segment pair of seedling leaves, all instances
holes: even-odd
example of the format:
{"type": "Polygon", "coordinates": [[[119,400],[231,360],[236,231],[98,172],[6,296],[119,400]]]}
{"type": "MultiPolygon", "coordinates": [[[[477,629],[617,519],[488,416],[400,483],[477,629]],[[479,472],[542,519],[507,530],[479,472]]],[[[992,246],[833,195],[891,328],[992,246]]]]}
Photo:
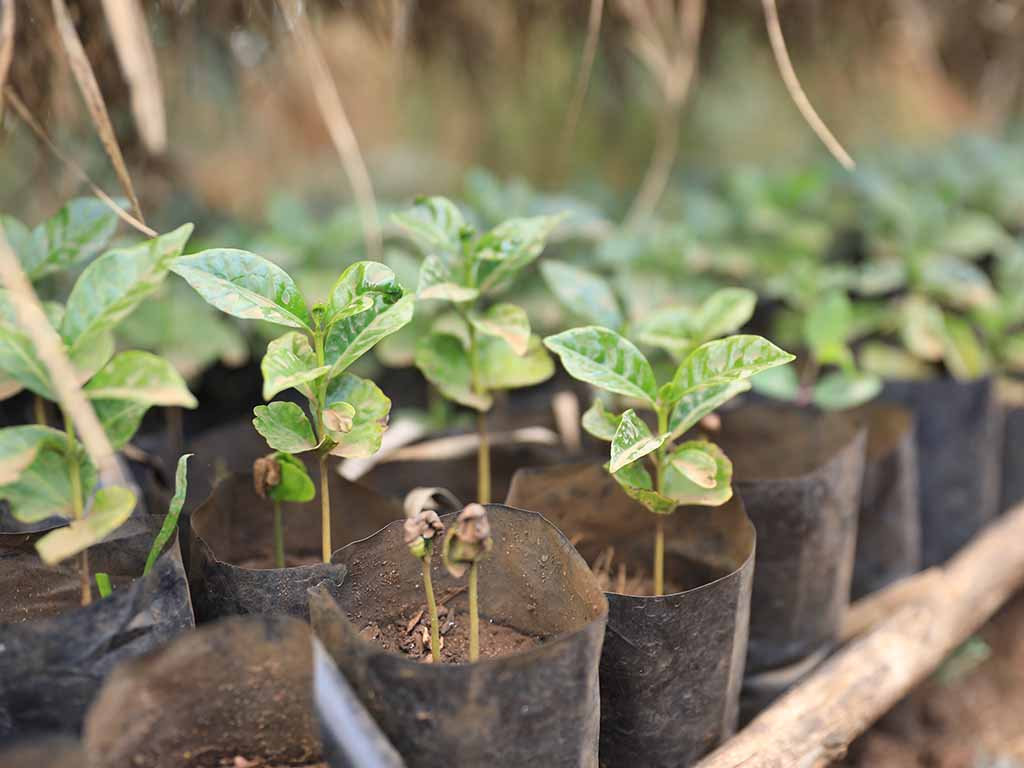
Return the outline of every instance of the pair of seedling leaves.
{"type": "MultiPolygon", "coordinates": [[[[113,448],[120,449],[133,436],[151,405],[193,407],[197,404],[182,378],[166,360],[145,351],[115,351],[114,328],[160,286],[173,260],[179,257],[193,227],[185,225],[172,232],[138,244],[105,252],[83,269],[64,303],[44,302],[45,315],[62,340],[85,394],[90,400],[113,448]]],[[[135,505],[134,493],[123,487],[102,487],[92,496],[98,482],[97,471],[79,442],[60,430],[41,425],[26,425],[0,430],[0,496],[10,504],[13,515],[26,524],[40,524],[55,516],[72,522],[40,539],[36,548],[47,563],[59,562],[99,542],[127,520],[135,505]],[[92,497],[91,505],[78,520],[75,513],[92,497]],[[73,469],[80,478],[77,489],[72,479],[73,469]]],[[[50,220],[30,231],[9,217],[3,220],[5,234],[30,280],[36,280],[80,264],[103,249],[116,228],[116,217],[97,200],[73,200],[50,220]]],[[[56,400],[53,383],[30,338],[20,327],[12,296],[0,291],[0,368],[9,393],[22,387],[47,400],[56,400]]]]}
{"type": "Polygon", "coordinates": [[[278,501],[309,501],[314,490],[301,462],[294,455],[312,451],[344,457],[369,457],[379,449],[392,403],[373,382],[350,373],[347,369],[383,338],[404,326],[412,317],[414,296],[406,295],[388,266],[366,260],[349,266],[335,282],[326,301],[310,308],[291,277],[282,268],[251,252],[233,249],[212,249],[178,259],[171,269],[190,283],[205,300],[228,315],[294,328],[270,342],[261,364],[264,398],[269,401],[284,390],[295,389],[307,399],[314,419],[313,424],[299,405],[289,401],[274,401],[255,409],[254,427],[274,450],[281,467],[281,481],[269,494],[278,501]]]}
{"type": "Polygon", "coordinates": [[[430,331],[417,342],[415,364],[422,373],[446,398],[484,413],[493,405],[492,391],[530,386],[548,379],[554,372],[553,362],[532,330],[524,308],[502,301],[483,308],[484,300],[506,289],[518,272],[538,258],[550,234],[563,218],[559,215],[509,219],[478,235],[453,203],[441,197],[419,199],[412,209],[393,218],[424,254],[417,294],[420,300],[441,300],[450,303],[453,310],[437,316],[430,331]]]}

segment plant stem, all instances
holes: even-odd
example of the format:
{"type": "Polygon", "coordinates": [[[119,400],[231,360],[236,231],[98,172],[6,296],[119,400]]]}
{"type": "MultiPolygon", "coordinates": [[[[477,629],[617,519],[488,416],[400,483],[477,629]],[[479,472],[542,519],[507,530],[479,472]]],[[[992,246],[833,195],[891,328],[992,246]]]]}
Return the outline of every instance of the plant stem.
{"type": "Polygon", "coordinates": [[[479,440],[478,453],[478,501],[482,504],[490,503],[490,484],[491,479],[490,458],[490,450],[486,426],[486,413],[480,412],[477,417],[477,427],[479,440]]]}
{"type": "MultiPolygon", "coordinates": [[[[84,510],[79,462],[73,422],[66,411],[62,411],[67,439],[67,453],[69,478],[72,500],[73,519],[78,520],[82,518],[84,510]]],[[[91,582],[89,564],[88,550],[83,550],[80,555],[81,604],[85,606],[91,604],[91,582]]]]}
{"type": "Polygon", "coordinates": [[[328,473],[328,454],[322,454],[319,460],[321,505],[322,519],[322,555],[324,564],[330,562],[332,550],[331,545],[331,523],[328,473]]]}
{"type": "Polygon", "coordinates": [[[37,425],[44,426],[48,426],[48,423],[46,411],[46,404],[43,398],[38,395],[35,395],[33,401],[33,406],[34,418],[37,425]]]}
{"type": "Polygon", "coordinates": [[[274,525],[274,559],[276,568],[285,568],[284,538],[282,516],[280,501],[275,499],[273,503],[274,525]]]}
{"type": "Polygon", "coordinates": [[[656,519],[655,545],[654,552],[654,596],[662,596],[664,592],[664,519],[662,515],[658,515],[656,519]]]}
{"type": "Polygon", "coordinates": [[[438,612],[432,584],[431,569],[431,554],[428,548],[427,554],[422,558],[423,578],[427,601],[430,621],[431,652],[434,663],[440,663],[440,641],[438,612]]]}
{"type": "Polygon", "coordinates": [[[470,620],[469,658],[470,662],[474,662],[478,660],[479,656],[479,616],[478,611],[477,578],[478,562],[473,562],[470,567],[468,578],[468,593],[470,620]]]}

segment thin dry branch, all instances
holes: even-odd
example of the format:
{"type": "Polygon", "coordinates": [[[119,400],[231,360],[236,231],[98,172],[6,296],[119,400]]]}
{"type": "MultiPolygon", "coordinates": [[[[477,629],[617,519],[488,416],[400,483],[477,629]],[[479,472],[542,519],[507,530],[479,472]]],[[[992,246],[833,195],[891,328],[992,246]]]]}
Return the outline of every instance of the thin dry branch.
{"type": "Polygon", "coordinates": [[[931,587],[915,601],[890,614],[890,618],[834,656],[804,682],[779,699],[737,735],[698,764],[698,768],[776,768],[783,766],[822,768],[844,755],[849,744],[936,668],[956,648],[988,620],[1024,583],[1024,504],[1019,504],[987,527],[938,572],[938,577],[927,576],[931,587]]]}
{"type": "Polygon", "coordinates": [[[0,57],[0,120],[2,120],[4,109],[4,88],[11,63],[13,59],[15,36],[15,16],[16,12],[14,0],[7,0],[0,5],[0,57]]]}
{"type": "Polygon", "coordinates": [[[591,0],[586,35],[579,72],[563,128],[558,156],[565,163],[574,137],[587,92],[597,50],[603,13],[604,0],[591,0]]]}
{"type": "Polygon", "coordinates": [[[794,103],[809,126],[833,157],[848,170],[855,169],[855,162],[824,123],[810,102],[803,89],[790,59],[780,24],[775,0],[762,0],[768,33],[773,52],[782,80],[794,103]]]}
{"type": "Polygon", "coordinates": [[[376,201],[370,177],[358,145],[357,140],[326,61],[311,29],[307,16],[303,10],[290,14],[286,11],[284,0],[278,0],[278,4],[289,23],[298,51],[311,82],[320,112],[340,158],[352,188],[360,214],[369,258],[380,261],[382,254],[382,237],[376,201]]]}
{"type": "Polygon", "coordinates": [[[39,300],[6,238],[2,225],[0,225],[0,282],[7,289],[19,324],[32,340],[37,354],[47,370],[61,406],[70,416],[89,457],[104,476],[122,485],[125,481],[111,445],[91,405],[79,387],[78,376],[66,354],[62,340],[47,319],[39,300]]]}
{"type": "Polygon", "coordinates": [[[701,33],[705,12],[705,0],[643,0],[619,0],[619,8],[631,25],[630,47],[658,84],[662,99],[652,157],[625,221],[627,227],[647,218],[653,213],[665,190],[676,158],[681,111],[697,71],[701,33]]]}
{"type": "Polygon", "coordinates": [[[145,13],[137,0],[103,0],[104,11],[111,33],[120,65],[130,89],[132,112],[144,145],[151,154],[162,154],[167,147],[166,119],[163,100],[163,94],[154,47],[146,25],[145,13]]]}
{"type": "Polygon", "coordinates": [[[116,215],[139,232],[149,237],[156,237],[158,233],[120,207],[109,195],[96,184],[92,180],[80,165],[61,151],[48,135],[26,106],[9,85],[3,90],[6,98],[20,118],[55,157],[65,164],[78,178],[90,188],[94,195],[107,205],[116,215]]]}
{"type": "Polygon", "coordinates": [[[145,221],[136,195],[99,86],[71,18],[64,0],[52,0],[52,6],[58,32],[72,72],[101,141],[123,188],[130,201],[137,219],[145,221]]]}

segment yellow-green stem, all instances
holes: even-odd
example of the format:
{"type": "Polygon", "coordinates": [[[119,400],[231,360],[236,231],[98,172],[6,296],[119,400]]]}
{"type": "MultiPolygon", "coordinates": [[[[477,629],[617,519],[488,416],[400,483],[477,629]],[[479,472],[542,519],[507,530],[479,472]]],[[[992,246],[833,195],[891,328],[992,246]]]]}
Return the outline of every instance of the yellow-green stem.
{"type": "Polygon", "coordinates": [[[320,457],[319,463],[320,477],[320,486],[322,521],[322,555],[324,564],[330,562],[332,552],[331,545],[331,523],[328,472],[328,456],[325,454],[320,457]]]}
{"type": "Polygon", "coordinates": [[[478,611],[477,574],[478,564],[475,562],[470,566],[468,578],[468,593],[470,621],[469,658],[470,662],[478,661],[479,655],[479,615],[478,611]]]}
{"type": "Polygon", "coordinates": [[[432,584],[431,569],[431,555],[429,549],[427,553],[422,559],[424,588],[426,596],[430,621],[431,652],[434,663],[440,663],[440,641],[438,612],[432,584]]]}
{"type": "Polygon", "coordinates": [[[37,424],[41,426],[48,426],[46,410],[46,404],[42,397],[35,395],[33,401],[34,418],[37,424]]]}
{"type": "MultiPolygon", "coordinates": [[[[84,506],[79,462],[73,422],[66,412],[62,413],[67,439],[67,456],[73,515],[75,520],[82,519],[84,512],[84,506]]],[[[91,582],[89,564],[88,550],[83,550],[80,555],[80,569],[81,603],[84,606],[91,604],[91,582]]]]}
{"type": "Polygon", "coordinates": [[[285,563],[283,521],[280,501],[275,499],[273,502],[273,512],[274,518],[273,522],[274,532],[274,560],[276,568],[285,568],[285,563]]]}
{"type": "Polygon", "coordinates": [[[477,423],[479,443],[478,450],[478,501],[482,504],[490,503],[491,484],[490,451],[486,425],[486,414],[480,411],[477,418],[477,423]]]}
{"type": "Polygon", "coordinates": [[[659,514],[656,518],[656,524],[654,558],[654,592],[655,596],[662,596],[664,592],[664,517],[659,514]]]}

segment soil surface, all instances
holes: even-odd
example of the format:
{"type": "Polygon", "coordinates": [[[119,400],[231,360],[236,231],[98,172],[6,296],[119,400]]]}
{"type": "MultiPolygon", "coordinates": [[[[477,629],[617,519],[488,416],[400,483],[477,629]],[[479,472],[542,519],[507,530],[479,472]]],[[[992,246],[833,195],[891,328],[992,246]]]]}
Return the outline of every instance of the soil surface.
{"type": "MultiPolygon", "coordinates": [[[[388,651],[404,653],[425,663],[432,663],[429,617],[426,604],[404,605],[399,613],[403,618],[402,622],[387,623],[369,622],[362,626],[360,633],[365,640],[379,644],[388,651]]],[[[466,611],[464,589],[457,589],[437,596],[440,631],[441,657],[442,663],[467,663],[469,659],[469,617],[466,611]]],[[[525,651],[542,643],[544,638],[524,634],[510,627],[499,625],[481,617],[480,626],[480,652],[482,658],[495,658],[525,651]]]]}
{"type": "Polygon", "coordinates": [[[1024,768],[1024,592],[1021,592],[953,658],[851,746],[848,757],[838,765],[850,768],[1024,768]]]}

